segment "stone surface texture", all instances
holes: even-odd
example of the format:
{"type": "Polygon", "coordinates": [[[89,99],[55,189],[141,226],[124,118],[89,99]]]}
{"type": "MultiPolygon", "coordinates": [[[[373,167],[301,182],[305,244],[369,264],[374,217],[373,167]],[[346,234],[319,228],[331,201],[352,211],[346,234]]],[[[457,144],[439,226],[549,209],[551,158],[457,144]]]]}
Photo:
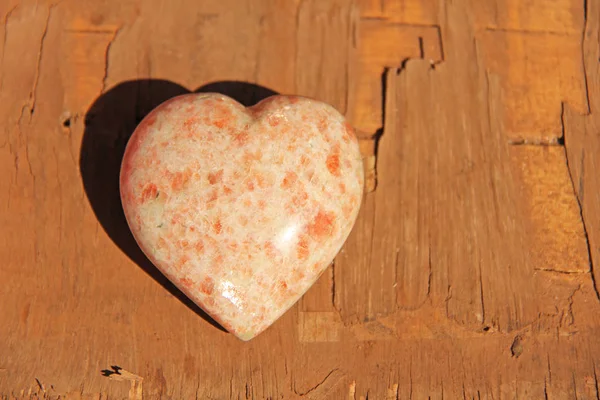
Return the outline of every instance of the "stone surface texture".
{"type": "Polygon", "coordinates": [[[363,167],[354,131],[341,114],[327,104],[306,98],[293,96],[273,96],[248,109],[227,96],[211,93],[181,95],[160,105],[140,123],[129,142],[123,159],[120,181],[122,202],[128,223],[138,243],[146,255],[174,284],[227,330],[243,340],[249,340],[270,326],[306,292],[332,261],[351,231],[360,207],[363,189],[363,167]]]}

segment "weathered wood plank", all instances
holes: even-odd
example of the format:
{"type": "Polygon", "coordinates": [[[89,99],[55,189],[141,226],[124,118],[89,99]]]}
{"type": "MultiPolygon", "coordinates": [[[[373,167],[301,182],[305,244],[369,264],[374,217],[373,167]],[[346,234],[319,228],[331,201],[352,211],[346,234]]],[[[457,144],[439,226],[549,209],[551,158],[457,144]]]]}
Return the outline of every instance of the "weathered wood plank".
{"type": "MultiPolygon", "coordinates": [[[[92,399],[123,398],[387,398],[598,398],[600,307],[591,274],[599,281],[597,267],[600,206],[595,156],[600,150],[597,134],[599,1],[588,1],[583,50],[584,2],[576,0],[459,2],[398,0],[190,1],[25,1],[0,3],[0,178],[0,259],[0,398],[92,399]],[[380,186],[366,197],[354,232],[334,264],[304,298],[267,332],[246,344],[214,326],[149,264],[136,246],[123,220],[116,180],[123,148],[136,123],[155,105],[175,95],[194,90],[220,90],[249,104],[275,92],[304,94],[332,103],[363,127],[367,139],[381,127],[385,128],[376,148],[380,186]],[[388,66],[384,106],[381,73],[388,66]],[[113,364],[129,372],[110,378],[113,364]],[[538,146],[546,137],[553,146],[538,146]]],[[[371,140],[362,141],[365,156],[376,155],[371,140]]]]}

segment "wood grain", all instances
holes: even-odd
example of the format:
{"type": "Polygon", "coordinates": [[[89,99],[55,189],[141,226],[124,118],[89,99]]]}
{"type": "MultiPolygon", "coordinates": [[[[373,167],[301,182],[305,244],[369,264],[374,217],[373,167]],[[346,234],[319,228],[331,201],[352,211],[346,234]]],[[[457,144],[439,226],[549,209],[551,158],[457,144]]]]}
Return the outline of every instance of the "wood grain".
{"type": "Polygon", "coordinates": [[[290,0],[144,1],[7,0],[0,3],[0,200],[0,259],[0,399],[253,399],[539,398],[556,399],[600,398],[600,298],[598,294],[600,247],[600,208],[598,168],[600,112],[599,54],[600,0],[564,0],[540,1],[290,0]],[[156,105],[174,95],[194,91],[220,91],[248,105],[274,93],[297,93],[329,102],[346,114],[360,132],[365,168],[371,179],[354,232],[332,265],[299,303],[263,334],[247,344],[232,338],[189,301],[152,266],[137,247],[125,223],[118,195],[118,171],[124,147],[136,124],[156,105]]]}
{"type": "MultiPolygon", "coordinates": [[[[587,96],[589,103],[589,115],[582,115],[573,108],[565,105],[562,116],[564,130],[564,139],[567,151],[569,171],[579,202],[583,219],[585,223],[585,231],[588,241],[588,248],[590,255],[590,264],[598,298],[600,299],[600,271],[598,267],[600,260],[600,216],[600,202],[598,202],[597,185],[600,185],[600,180],[594,171],[598,164],[597,155],[600,148],[600,141],[597,134],[599,123],[600,98],[598,94],[600,90],[598,58],[600,54],[597,43],[600,30],[600,18],[592,17],[586,21],[582,45],[583,69],[586,79],[587,96]]],[[[588,2],[587,15],[596,16],[600,9],[600,5],[596,2],[588,2]]]]}

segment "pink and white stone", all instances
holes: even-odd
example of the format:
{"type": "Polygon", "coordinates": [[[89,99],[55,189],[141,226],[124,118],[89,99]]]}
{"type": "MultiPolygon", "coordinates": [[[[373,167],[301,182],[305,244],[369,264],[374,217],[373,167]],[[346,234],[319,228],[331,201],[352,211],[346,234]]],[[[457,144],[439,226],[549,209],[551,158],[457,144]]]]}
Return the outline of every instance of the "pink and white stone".
{"type": "Polygon", "coordinates": [[[139,125],[128,143],[122,164],[120,182],[122,203],[129,226],[144,253],[179,289],[229,331],[243,340],[249,340],[270,326],[306,292],[332,261],[351,231],[361,203],[363,184],[363,170],[357,141],[352,128],[340,113],[327,104],[301,97],[273,96],[248,109],[228,97],[218,94],[188,94],[171,99],[153,110],[139,125]]]}

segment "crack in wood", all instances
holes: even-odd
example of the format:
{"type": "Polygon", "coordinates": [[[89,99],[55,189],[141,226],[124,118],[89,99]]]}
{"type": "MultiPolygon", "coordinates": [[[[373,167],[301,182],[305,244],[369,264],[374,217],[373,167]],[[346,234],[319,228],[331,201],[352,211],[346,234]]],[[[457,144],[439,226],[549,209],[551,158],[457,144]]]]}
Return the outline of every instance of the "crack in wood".
{"type": "Polygon", "coordinates": [[[53,10],[56,5],[55,3],[49,7],[48,12],[40,41],[40,44],[36,64],[34,80],[33,87],[30,94],[29,117],[29,123],[35,111],[37,97],[37,91],[39,82],[41,65],[45,42],[48,31],[49,25],[53,10]]]}
{"type": "Polygon", "coordinates": [[[3,23],[4,23],[4,36],[3,40],[2,53],[0,56],[0,65],[2,68],[2,72],[0,75],[0,92],[2,91],[4,80],[4,58],[8,35],[8,22],[13,13],[17,8],[20,4],[17,4],[9,10],[5,16],[3,23]]]}
{"type": "Polygon", "coordinates": [[[590,92],[588,80],[587,66],[585,61],[585,37],[588,27],[588,6],[589,8],[588,0],[583,0],[583,25],[581,35],[580,47],[581,51],[581,63],[583,70],[584,87],[586,100],[587,110],[587,115],[591,114],[591,107],[590,92]]]}
{"type": "Polygon", "coordinates": [[[484,31],[489,32],[498,32],[510,34],[531,35],[538,35],[565,36],[569,36],[569,34],[564,32],[548,30],[536,30],[526,29],[508,28],[486,27],[485,26],[484,31]]]}
{"type": "Polygon", "coordinates": [[[486,315],[485,306],[484,295],[483,280],[483,276],[481,262],[480,260],[478,264],[479,280],[478,278],[479,284],[480,293],[481,311],[481,323],[484,324],[486,323],[486,315]]]}
{"type": "MultiPolygon", "coordinates": [[[[567,151],[566,144],[567,139],[566,136],[565,113],[565,105],[563,101],[561,104],[561,112],[560,117],[562,133],[565,142],[565,146],[563,146],[567,169],[569,178],[571,182],[574,195],[578,205],[580,218],[583,229],[584,236],[587,249],[587,254],[589,267],[589,271],[595,293],[598,300],[600,300],[600,293],[598,285],[595,275],[595,268],[590,240],[589,237],[587,224],[585,219],[582,199],[576,191],[576,187],[573,173],[569,158],[569,152],[567,151]]],[[[580,171],[580,176],[583,177],[583,175],[580,171]]],[[[582,185],[580,181],[578,185],[582,185]]]]}
{"type": "Polygon", "coordinates": [[[294,393],[301,397],[306,397],[310,399],[317,399],[324,398],[325,395],[345,377],[345,373],[341,372],[339,368],[335,368],[328,373],[322,380],[313,387],[304,392],[299,392],[294,387],[294,393]]]}
{"type": "Polygon", "coordinates": [[[593,375],[594,379],[594,383],[596,398],[596,400],[600,400],[600,387],[599,380],[596,367],[595,361],[592,361],[593,375]]]}
{"type": "Polygon", "coordinates": [[[576,275],[587,274],[590,272],[580,271],[564,271],[548,268],[543,268],[537,267],[539,268],[534,268],[535,271],[546,272],[554,273],[564,275],[576,275]]]}
{"type": "Polygon", "coordinates": [[[112,36],[109,41],[106,47],[105,54],[104,64],[105,64],[104,70],[104,74],[102,78],[101,94],[105,93],[107,88],[107,84],[109,73],[109,64],[110,50],[113,44],[121,30],[123,26],[120,26],[112,32],[112,36]]]}

